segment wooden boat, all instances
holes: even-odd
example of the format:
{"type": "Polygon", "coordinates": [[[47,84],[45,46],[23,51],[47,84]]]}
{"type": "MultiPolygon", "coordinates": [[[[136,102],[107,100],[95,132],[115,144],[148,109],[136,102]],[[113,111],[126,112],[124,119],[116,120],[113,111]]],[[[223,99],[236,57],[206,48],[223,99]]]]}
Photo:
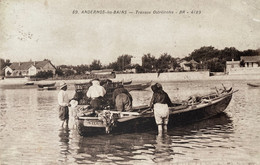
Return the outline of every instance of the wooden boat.
{"type": "MultiPolygon", "coordinates": [[[[133,111],[129,112],[121,112],[113,110],[100,110],[95,113],[99,115],[93,114],[92,110],[87,108],[83,105],[77,110],[81,109],[80,113],[77,113],[76,122],[78,133],[83,136],[89,136],[93,135],[110,133],[134,131],[151,129],[152,128],[157,128],[152,110],[148,106],[136,107],[133,108],[133,111]]],[[[175,106],[169,108],[170,111],[168,127],[180,124],[197,121],[209,118],[218,114],[222,112],[226,109],[230,102],[232,98],[233,92],[232,88],[228,90],[219,94],[216,93],[203,96],[201,102],[197,103],[190,104],[186,102],[175,104],[175,106]]]]}
{"type": "Polygon", "coordinates": [[[260,87],[260,84],[247,83],[248,86],[253,87],[260,87]]]}
{"type": "Polygon", "coordinates": [[[151,82],[136,84],[124,85],[124,89],[125,87],[128,91],[137,90],[143,90],[151,86],[152,80],[151,82]]]}
{"type": "Polygon", "coordinates": [[[38,87],[41,88],[47,87],[51,87],[55,86],[56,82],[52,83],[48,83],[44,84],[38,84],[38,87]]]}

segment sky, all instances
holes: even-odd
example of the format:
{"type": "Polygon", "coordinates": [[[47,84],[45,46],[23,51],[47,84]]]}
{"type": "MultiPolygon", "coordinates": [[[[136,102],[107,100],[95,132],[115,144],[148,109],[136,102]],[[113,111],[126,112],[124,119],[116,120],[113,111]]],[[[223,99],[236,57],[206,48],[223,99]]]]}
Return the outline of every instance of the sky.
{"type": "Polygon", "coordinates": [[[260,0],[254,0],[155,0],[54,0],[0,0],[0,58],[9,59],[13,62],[20,62],[32,60],[35,61],[46,59],[51,60],[54,65],[71,65],[90,64],[94,59],[100,60],[103,65],[116,61],[117,57],[125,54],[132,55],[137,62],[144,54],[149,53],[157,58],[163,53],[167,53],[174,57],[178,57],[182,58],[189,55],[193,51],[203,46],[212,46],[218,49],[223,49],[226,47],[234,47],[239,50],[256,49],[260,48],[260,0]],[[99,14],[93,13],[94,10],[105,11],[106,13],[99,14]],[[170,12],[172,13],[154,14],[154,11],[170,12]]]}

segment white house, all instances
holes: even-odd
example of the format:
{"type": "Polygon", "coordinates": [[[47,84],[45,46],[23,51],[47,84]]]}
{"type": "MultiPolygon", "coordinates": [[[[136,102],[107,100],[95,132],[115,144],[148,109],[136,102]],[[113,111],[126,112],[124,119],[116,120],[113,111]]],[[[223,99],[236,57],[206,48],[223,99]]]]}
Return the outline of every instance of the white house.
{"type": "Polygon", "coordinates": [[[43,71],[52,71],[54,75],[56,73],[56,69],[54,65],[49,61],[30,61],[28,62],[15,62],[11,64],[11,65],[4,68],[4,69],[5,76],[33,76],[37,74],[38,72],[43,71]]]}
{"type": "Polygon", "coordinates": [[[260,61],[260,56],[242,56],[240,57],[241,61],[237,61],[231,60],[233,61],[226,61],[226,73],[230,75],[236,75],[241,74],[239,75],[253,74],[260,75],[260,69],[259,65],[260,61]]]}
{"type": "Polygon", "coordinates": [[[188,61],[184,60],[181,62],[180,63],[180,67],[183,68],[184,71],[190,71],[191,68],[190,67],[188,61]]]}
{"type": "Polygon", "coordinates": [[[259,67],[260,60],[260,56],[242,56],[240,57],[241,61],[244,61],[245,65],[245,67],[259,67]]]}
{"type": "Polygon", "coordinates": [[[226,73],[229,73],[230,72],[232,68],[240,68],[240,61],[234,61],[234,59],[231,60],[233,61],[226,61],[226,73]]]}
{"type": "Polygon", "coordinates": [[[197,70],[198,66],[199,63],[192,59],[193,60],[188,61],[184,60],[180,63],[180,67],[183,68],[184,71],[193,71],[197,70]]]}

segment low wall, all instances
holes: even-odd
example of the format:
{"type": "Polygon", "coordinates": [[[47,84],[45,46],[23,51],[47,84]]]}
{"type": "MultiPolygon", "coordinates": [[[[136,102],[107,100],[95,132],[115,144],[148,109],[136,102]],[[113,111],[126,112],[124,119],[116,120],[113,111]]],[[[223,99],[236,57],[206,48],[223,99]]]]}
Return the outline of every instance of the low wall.
{"type": "Polygon", "coordinates": [[[143,73],[135,74],[117,74],[116,76],[116,80],[120,81],[123,80],[144,81],[182,81],[195,80],[208,79],[209,77],[209,71],[202,71],[198,72],[174,72],[160,73],[158,76],[158,73],[143,73]]]}
{"type": "Polygon", "coordinates": [[[2,80],[0,80],[0,85],[2,84],[6,85],[5,84],[9,85],[7,84],[23,84],[27,82],[28,82],[28,77],[23,77],[25,78],[5,78],[2,80]]]}
{"type": "Polygon", "coordinates": [[[259,74],[260,76],[260,67],[241,67],[237,68],[230,68],[229,73],[227,74],[232,75],[240,75],[255,74],[259,74]]]}

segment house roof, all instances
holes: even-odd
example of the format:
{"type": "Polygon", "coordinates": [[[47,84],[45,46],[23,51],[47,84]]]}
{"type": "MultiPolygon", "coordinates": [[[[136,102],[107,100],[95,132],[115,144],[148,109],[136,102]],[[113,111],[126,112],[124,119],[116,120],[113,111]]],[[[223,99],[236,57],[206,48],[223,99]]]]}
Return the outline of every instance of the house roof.
{"type": "Polygon", "coordinates": [[[260,60],[260,56],[241,56],[240,59],[243,60],[245,61],[243,62],[259,62],[260,60]]]}
{"type": "Polygon", "coordinates": [[[188,61],[184,60],[180,63],[183,63],[185,65],[195,64],[199,64],[199,63],[192,59],[193,60],[188,61]]]}
{"type": "MultiPolygon", "coordinates": [[[[28,70],[31,66],[35,66],[38,70],[39,69],[45,66],[47,64],[52,62],[48,61],[38,61],[32,62],[34,61],[30,61],[28,62],[15,62],[10,65],[10,68],[14,70],[28,70]]],[[[51,65],[54,67],[52,64],[51,65]]]]}
{"type": "Polygon", "coordinates": [[[192,60],[189,61],[189,63],[194,64],[198,64],[198,62],[196,62],[196,61],[192,59],[192,60]]]}

